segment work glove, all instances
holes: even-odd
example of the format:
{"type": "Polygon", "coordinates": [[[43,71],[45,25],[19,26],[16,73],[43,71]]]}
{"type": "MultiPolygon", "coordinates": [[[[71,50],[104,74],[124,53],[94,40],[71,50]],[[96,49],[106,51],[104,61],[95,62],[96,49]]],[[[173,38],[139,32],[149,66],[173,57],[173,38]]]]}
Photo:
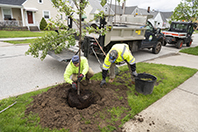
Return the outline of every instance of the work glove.
{"type": "Polygon", "coordinates": [[[107,80],[103,79],[100,84],[100,86],[101,88],[104,84],[107,85],[106,82],[106,81],[107,80]]]}
{"type": "Polygon", "coordinates": [[[77,84],[74,82],[72,82],[72,88],[75,90],[77,90],[77,84]]]}
{"type": "Polygon", "coordinates": [[[82,74],[81,74],[77,77],[79,82],[83,79],[84,75],[82,74]]]}
{"type": "Polygon", "coordinates": [[[138,75],[136,71],[133,71],[132,73],[133,77],[137,77],[138,75]]]}

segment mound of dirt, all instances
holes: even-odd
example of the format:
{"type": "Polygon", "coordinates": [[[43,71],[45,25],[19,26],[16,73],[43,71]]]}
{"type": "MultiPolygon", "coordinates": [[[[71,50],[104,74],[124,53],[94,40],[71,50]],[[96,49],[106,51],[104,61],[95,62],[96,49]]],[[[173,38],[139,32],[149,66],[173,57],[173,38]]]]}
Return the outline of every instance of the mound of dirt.
{"type": "Polygon", "coordinates": [[[121,124],[121,119],[125,117],[128,111],[130,111],[130,107],[128,106],[127,95],[126,91],[130,90],[124,85],[113,85],[109,83],[101,89],[100,86],[100,81],[96,81],[92,80],[92,84],[82,85],[86,83],[83,80],[80,87],[82,96],[84,91],[91,91],[92,95],[91,100],[92,98],[92,104],[86,108],[82,109],[77,109],[76,107],[72,107],[68,103],[68,93],[71,89],[71,85],[64,83],[56,86],[50,89],[46,92],[33,96],[33,101],[27,108],[25,112],[26,116],[31,113],[29,112],[38,113],[40,120],[40,125],[43,127],[47,127],[51,129],[55,128],[59,129],[63,128],[68,129],[72,132],[79,132],[77,131],[86,132],[100,132],[99,126],[101,128],[105,127],[109,125],[115,127],[117,132],[121,131],[121,127],[117,127],[121,124]],[[119,107],[129,108],[124,111],[119,119],[113,122],[109,120],[113,117],[108,110],[114,107],[119,107]]]}

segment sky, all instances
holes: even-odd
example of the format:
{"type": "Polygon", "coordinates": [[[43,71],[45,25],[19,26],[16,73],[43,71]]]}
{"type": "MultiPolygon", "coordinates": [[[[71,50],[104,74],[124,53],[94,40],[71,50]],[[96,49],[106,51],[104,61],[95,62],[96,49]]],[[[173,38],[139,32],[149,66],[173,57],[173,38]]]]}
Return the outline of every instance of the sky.
{"type": "MultiPolygon", "coordinates": [[[[150,7],[150,9],[153,10],[153,9],[159,11],[165,11],[163,12],[169,11],[167,12],[172,11],[174,11],[175,7],[177,7],[177,5],[183,0],[170,0],[172,1],[168,0],[126,0],[126,6],[138,6],[140,8],[147,9],[149,5],[150,7]]],[[[115,0],[111,0],[113,1],[115,0]]]]}

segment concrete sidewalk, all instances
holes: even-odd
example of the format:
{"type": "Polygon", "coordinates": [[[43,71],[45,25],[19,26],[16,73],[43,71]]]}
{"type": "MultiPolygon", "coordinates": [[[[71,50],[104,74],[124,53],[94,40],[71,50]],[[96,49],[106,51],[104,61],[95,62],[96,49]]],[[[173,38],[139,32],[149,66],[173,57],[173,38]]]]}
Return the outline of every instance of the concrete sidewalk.
{"type": "MultiPolygon", "coordinates": [[[[11,44],[11,43],[3,42],[3,41],[17,41],[18,40],[34,39],[39,37],[20,37],[20,38],[0,38],[0,47],[8,47],[8,46],[15,46],[19,44],[11,44]]],[[[20,44],[19,45],[20,45],[20,44]]]]}
{"type": "MultiPolygon", "coordinates": [[[[125,123],[123,127],[125,132],[198,132],[198,71],[196,74],[187,80],[182,84],[160,99],[137,115],[136,114],[136,118],[140,117],[143,118],[143,122],[140,122],[136,120],[131,120],[126,123],[125,123]]],[[[198,69],[198,56],[190,55],[181,53],[177,53],[177,54],[170,56],[162,57],[151,60],[146,61],[146,62],[151,63],[164,64],[176,66],[181,66],[198,69]]]]}
{"type": "Polygon", "coordinates": [[[0,38],[0,41],[11,41],[20,40],[33,39],[38,38],[39,37],[21,37],[17,38],[0,38]]]}

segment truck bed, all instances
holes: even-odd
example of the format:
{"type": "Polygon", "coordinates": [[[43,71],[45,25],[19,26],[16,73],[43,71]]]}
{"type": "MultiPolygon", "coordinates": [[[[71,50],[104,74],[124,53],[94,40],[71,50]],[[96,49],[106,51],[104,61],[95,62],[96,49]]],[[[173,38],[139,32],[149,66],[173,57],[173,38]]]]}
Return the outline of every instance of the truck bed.
{"type": "Polygon", "coordinates": [[[137,40],[141,40],[145,39],[144,35],[145,35],[146,28],[140,28],[140,26],[131,26],[127,27],[112,27],[111,31],[109,31],[106,33],[105,40],[105,44],[104,46],[108,45],[110,42],[115,41],[128,41],[137,40]]]}

